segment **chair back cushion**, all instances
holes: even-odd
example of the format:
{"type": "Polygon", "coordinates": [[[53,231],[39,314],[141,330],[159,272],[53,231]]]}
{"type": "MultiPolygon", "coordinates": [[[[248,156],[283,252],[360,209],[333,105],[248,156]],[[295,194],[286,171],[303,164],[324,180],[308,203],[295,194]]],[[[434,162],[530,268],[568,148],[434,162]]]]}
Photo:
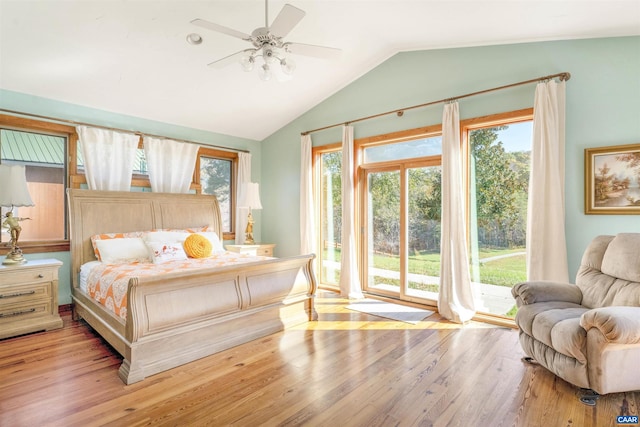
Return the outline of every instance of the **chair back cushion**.
{"type": "Polygon", "coordinates": [[[610,242],[603,258],[601,270],[604,274],[633,282],[640,282],[640,233],[620,233],[610,242]]]}
{"type": "Polygon", "coordinates": [[[595,308],[615,305],[628,306],[640,306],[640,233],[622,233],[615,236],[599,236],[594,239],[585,251],[576,279],[576,283],[583,293],[582,305],[591,308],[595,308]]]}

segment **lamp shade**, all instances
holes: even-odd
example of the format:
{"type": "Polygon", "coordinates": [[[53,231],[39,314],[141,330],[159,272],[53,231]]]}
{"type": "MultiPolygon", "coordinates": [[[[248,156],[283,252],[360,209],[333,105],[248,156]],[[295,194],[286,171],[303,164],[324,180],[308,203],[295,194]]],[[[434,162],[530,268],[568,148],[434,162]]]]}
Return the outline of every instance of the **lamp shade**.
{"type": "Polygon", "coordinates": [[[250,182],[241,184],[241,188],[240,195],[238,202],[238,207],[243,208],[258,209],[262,209],[259,194],[259,184],[250,182]]]}
{"type": "Polygon", "coordinates": [[[24,165],[0,165],[0,206],[8,207],[35,206],[30,196],[27,185],[25,167],[24,165]]]}

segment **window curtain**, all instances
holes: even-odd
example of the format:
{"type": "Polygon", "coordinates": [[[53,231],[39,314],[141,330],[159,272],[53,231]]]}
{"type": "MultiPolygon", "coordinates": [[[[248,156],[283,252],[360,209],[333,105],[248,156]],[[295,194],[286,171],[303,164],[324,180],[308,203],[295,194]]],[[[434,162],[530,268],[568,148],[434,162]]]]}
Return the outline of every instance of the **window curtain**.
{"type": "Polygon", "coordinates": [[[460,138],[459,107],[457,102],[446,103],[444,107],[442,126],[442,213],[440,286],[438,298],[438,310],[441,315],[454,322],[463,323],[470,320],[475,313],[475,309],[469,273],[469,263],[465,225],[462,178],[462,160],[460,138]]]}
{"type": "Polygon", "coordinates": [[[145,136],[143,140],[148,169],[149,178],[153,192],[177,193],[188,193],[190,189],[198,152],[199,146],[195,144],[186,143],[167,139],[160,139],[145,136]]]}
{"type": "Polygon", "coordinates": [[[339,285],[341,292],[341,296],[353,299],[363,298],[359,276],[356,252],[355,235],[355,206],[354,183],[354,155],[353,126],[343,126],[342,153],[342,167],[341,171],[342,181],[342,197],[343,195],[342,216],[341,253],[341,264],[340,281],[339,285]]]}
{"type": "Polygon", "coordinates": [[[76,129],[79,137],[80,149],[83,155],[85,174],[87,181],[88,189],[93,190],[116,191],[130,191],[132,173],[139,139],[138,135],[125,133],[99,128],[79,126],[76,129]]]}
{"type": "Polygon", "coordinates": [[[243,184],[251,182],[251,154],[249,153],[240,152],[238,155],[238,172],[237,176],[236,199],[235,244],[244,244],[245,240],[245,231],[247,224],[248,208],[237,208],[237,202],[242,199],[243,184]]]}
{"type": "Polygon", "coordinates": [[[312,140],[309,134],[301,136],[301,166],[300,211],[300,220],[301,254],[315,253],[317,251],[315,231],[315,210],[313,194],[312,146],[312,140]]]}
{"type": "Polygon", "coordinates": [[[565,81],[559,82],[553,80],[537,84],[535,93],[533,129],[533,145],[532,149],[528,204],[527,235],[527,272],[528,280],[550,280],[562,282],[569,282],[565,232],[565,200],[564,196],[565,182],[565,81]]]}

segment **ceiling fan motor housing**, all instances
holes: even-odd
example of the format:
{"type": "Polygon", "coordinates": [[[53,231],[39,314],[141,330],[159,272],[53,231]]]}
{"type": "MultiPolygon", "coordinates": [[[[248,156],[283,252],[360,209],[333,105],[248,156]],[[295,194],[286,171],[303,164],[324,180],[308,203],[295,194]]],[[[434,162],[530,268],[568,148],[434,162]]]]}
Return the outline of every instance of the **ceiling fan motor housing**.
{"type": "Polygon", "coordinates": [[[275,47],[281,47],[283,43],[280,36],[278,37],[269,32],[267,28],[261,27],[254,30],[251,34],[251,41],[254,46],[259,49],[267,45],[275,47]]]}

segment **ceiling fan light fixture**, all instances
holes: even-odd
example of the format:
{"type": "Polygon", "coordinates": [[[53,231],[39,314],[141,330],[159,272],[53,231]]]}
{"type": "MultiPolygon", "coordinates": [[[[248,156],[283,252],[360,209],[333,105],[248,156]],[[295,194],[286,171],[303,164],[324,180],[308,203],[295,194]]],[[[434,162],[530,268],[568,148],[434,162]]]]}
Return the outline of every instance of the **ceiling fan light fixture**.
{"type": "Polygon", "coordinates": [[[263,58],[265,62],[269,64],[273,64],[277,61],[279,61],[279,56],[278,58],[276,51],[275,53],[273,49],[263,48],[263,58]]]}
{"type": "Polygon", "coordinates": [[[258,70],[259,76],[262,81],[269,81],[271,78],[272,73],[268,63],[265,62],[258,70]]]}
{"type": "Polygon", "coordinates": [[[295,70],[296,66],[295,62],[290,58],[282,58],[280,62],[281,68],[283,72],[287,75],[291,76],[295,70]]]}
{"type": "Polygon", "coordinates": [[[255,58],[252,54],[242,55],[240,62],[240,64],[245,72],[249,72],[253,70],[255,65],[255,58]]]}

